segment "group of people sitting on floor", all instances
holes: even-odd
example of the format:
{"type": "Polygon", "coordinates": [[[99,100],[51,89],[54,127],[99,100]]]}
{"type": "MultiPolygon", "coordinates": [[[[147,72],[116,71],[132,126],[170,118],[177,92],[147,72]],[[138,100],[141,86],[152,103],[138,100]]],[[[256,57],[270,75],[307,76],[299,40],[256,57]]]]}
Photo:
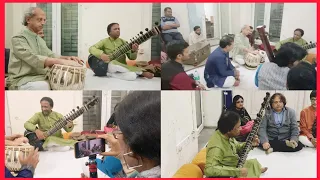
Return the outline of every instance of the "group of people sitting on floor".
{"type": "MultiPolygon", "coordinates": [[[[61,65],[82,68],[85,62],[78,57],[72,56],[61,56],[56,54],[49,49],[44,40],[43,28],[46,22],[46,14],[41,8],[35,7],[31,7],[24,13],[23,22],[25,28],[11,39],[12,45],[8,66],[8,76],[6,80],[6,87],[10,90],[51,90],[51,88],[47,78],[49,71],[54,65],[61,65]]],[[[109,36],[90,47],[89,50],[90,55],[87,62],[87,67],[91,69],[96,76],[105,76],[112,77],[124,80],[134,80],[139,76],[149,78],[153,78],[161,68],[150,65],[146,67],[141,65],[128,65],[126,61],[126,57],[131,60],[135,60],[137,57],[139,46],[137,43],[133,43],[131,47],[128,47],[129,51],[115,53],[115,50],[126,44],[126,41],[120,38],[120,27],[118,23],[110,23],[107,28],[107,32],[109,36]]]]}
{"type": "MultiPolygon", "coordinates": [[[[160,166],[160,140],[161,136],[160,127],[160,116],[161,104],[160,91],[136,91],[130,93],[117,105],[113,114],[108,122],[108,126],[114,126],[116,123],[116,129],[110,133],[99,135],[98,138],[105,138],[111,149],[110,151],[101,153],[104,157],[103,159],[97,159],[98,164],[97,168],[110,177],[137,177],[160,178],[161,173],[160,166]],[[135,105],[138,99],[140,105],[137,109],[133,104],[135,105]],[[119,166],[121,166],[120,170],[114,171],[119,166]]],[[[66,151],[73,147],[77,141],[70,139],[64,139],[61,130],[46,138],[45,132],[52,128],[55,124],[60,123],[61,114],[52,110],[53,106],[53,100],[47,97],[40,100],[42,112],[36,113],[30,120],[25,123],[25,128],[30,131],[35,132],[39,140],[43,142],[43,151],[66,151]]],[[[35,169],[39,161],[39,149],[37,148],[24,158],[20,158],[20,163],[22,167],[16,176],[11,175],[9,168],[5,167],[6,177],[29,177],[33,177],[35,169]]],[[[14,135],[12,136],[6,136],[5,146],[19,146],[30,141],[22,135],[14,135]]],[[[64,128],[67,132],[73,129],[74,125],[71,121],[64,128]]],[[[83,173],[81,176],[84,177],[83,173]]]]}
{"type": "MultiPolygon", "coordinates": [[[[244,100],[242,96],[238,95],[233,98],[233,104],[227,111],[223,112],[219,120],[217,129],[211,137],[207,146],[205,173],[206,177],[258,177],[269,168],[264,167],[255,159],[246,160],[242,167],[237,167],[242,150],[245,148],[245,144],[246,138],[250,132],[253,125],[253,121],[246,110],[243,105],[244,100]]],[[[295,112],[292,108],[286,106],[287,101],[284,95],[280,93],[276,93],[272,95],[269,102],[270,106],[270,109],[266,109],[265,115],[263,117],[257,134],[253,139],[252,146],[261,148],[268,154],[275,152],[296,152],[301,150],[305,147],[316,148],[317,144],[316,129],[316,105],[316,91],[312,91],[310,95],[311,105],[302,110],[300,114],[300,127],[298,123],[295,112]]]]}
{"type": "MultiPolygon", "coordinates": [[[[206,62],[204,72],[204,78],[206,82],[206,86],[188,76],[184,70],[183,66],[183,62],[189,58],[188,51],[189,44],[185,42],[176,42],[168,44],[167,53],[170,60],[162,65],[163,74],[162,75],[162,90],[193,90],[218,87],[216,88],[229,88],[239,86],[240,82],[240,71],[232,63],[233,61],[243,66],[244,62],[244,56],[248,53],[259,53],[259,51],[252,47],[247,36],[252,33],[251,27],[246,25],[242,28],[241,33],[237,34],[234,38],[230,35],[226,35],[221,38],[219,45],[209,56],[206,62]],[[230,57],[230,53],[232,53],[232,60],[230,57]]],[[[308,53],[300,44],[306,41],[302,40],[303,30],[299,29],[294,31],[294,37],[289,40],[280,41],[277,46],[278,50],[275,56],[274,61],[261,63],[257,68],[255,77],[252,77],[252,81],[258,86],[260,90],[316,90],[316,75],[315,62],[311,62],[305,59],[308,53]]]]}
{"type": "MultiPolygon", "coordinates": [[[[167,7],[165,8],[164,9],[164,16],[161,17],[161,29],[162,27],[161,37],[163,41],[164,45],[163,49],[167,49],[166,50],[162,50],[162,53],[164,54],[168,53],[166,52],[168,48],[169,50],[168,44],[178,43],[182,43],[187,42],[179,31],[178,28],[180,27],[180,23],[177,17],[172,16],[172,9],[171,7],[167,7]]],[[[189,34],[188,41],[188,45],[192,45],[205,40],[206,39],[204,35],[202,34],[201,29],[199,25],[198,25],[193,28],[193,31],[189,34]]],[[[167,60],[167,56],[161,56],[163,57],[162,62],[168,61],[167,60]]]]}

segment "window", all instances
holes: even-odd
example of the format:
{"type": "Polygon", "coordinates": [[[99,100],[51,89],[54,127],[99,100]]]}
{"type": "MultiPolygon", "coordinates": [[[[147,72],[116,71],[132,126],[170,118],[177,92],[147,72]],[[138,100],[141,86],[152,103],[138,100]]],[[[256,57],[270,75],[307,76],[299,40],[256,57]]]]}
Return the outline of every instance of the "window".
{"type": "Polygon", "coordinates": [[[254,17],[255,15],[254,22],[254,27],[261,26],[259,25],[264,25],[265,9],[265,4],[263,3],[256,3],[255,6],[255,11],[254,15],[255,13],[254,17]]]}
{"type": "Polygon", "coordinates": [[[61,55],[66,56],[77,56],[78,52],[78,4],[70,4],[65,3],[61,4],[61,55]]]}
{"type": "Polygon", "coordinates": [[[36,6],[41,8],[45,12],[47,17],[47,21],[44,27],[44,35],[45,35],[44,39],[49,49],[51,49],[54,53],[65,56],[78,56],[78,3],[37,3],[36,6]]]}
{"type": "Polygon", "coordinates": [[[276,42],[280,41],[281,27],[282,25],[283,9],[284,4],[282,3],[272,3],[271,6],[269,29],[269,40],[272,42],[276,42]]]}
{"type": "Polygon", "coordinates": [[[281,30],[282,24],[283,11],[284,3],[255,3],[254,10],[254,23],[255,27],[259,26],[260,25],[266,25],[266,31],[269,32],[269,41],[272,42],[276,42],[280,41],[281,30]]]}
{"type": "Polygon", "coordinates": [[[46,14],[46,19],[47,17],[46,23],[43,30],[44,32],[44,39],[48,47],[48,48],[52,50],[52,31],[53,33],[52,26],[52,4],[50,3],[37,3],[37,7],[41,8],[46,14]]]}
{"type": "Polygon", "coordinates": [[[114,111],[114,109],[117,104],[122,101],[124,97],[128,94],[128,91],[112,91],[111,96],[111,115],[114,111]]]}
{"type": "MultiPolygon", "coordinates": [[[[96,105],[92,107],[87,111],[83,113],[83,131],[98,130],[102,129],[101,128],[101,103],[97,103],[96,105]]],[[[99,101],[100,102],[101,102],[102,96],[102,91],[83,91],[83,104],[84,104],[90,100],[93,99],[93,96],[98,97],[99,101]]]]}

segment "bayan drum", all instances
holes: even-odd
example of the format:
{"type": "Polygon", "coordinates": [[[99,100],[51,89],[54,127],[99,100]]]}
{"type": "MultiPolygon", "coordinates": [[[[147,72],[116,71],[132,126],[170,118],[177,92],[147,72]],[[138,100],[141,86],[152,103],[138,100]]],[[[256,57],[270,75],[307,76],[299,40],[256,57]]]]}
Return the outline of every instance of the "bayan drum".
{"type": "Polygon", "coordinates": [[[260,54],[247,53],[245,57],[245,67],[249,69],[256,69],[261,62],[261,58],[262,59],[260,55],[260,54]]]}
{"type": "Polygon", "coordinates": [[[48,73],[47,76],[49,80],[50,85],[53,90],[81,90],[84,88],[86,73],[86,68],[84,67],[77,67],[62,65],[55,64],[48,73]]]}
{"type": "Polygon", "coordinates": [[[5,146],[5,165],[11,173],[12,172],[16,172],[20,170],[21,169],[21,165],[19,159],[20,154],[22,154],[23,157],[27,157],[32,150],[34,150],[34,147],[30,145],[23,145],[19,146],[5,146]]]}

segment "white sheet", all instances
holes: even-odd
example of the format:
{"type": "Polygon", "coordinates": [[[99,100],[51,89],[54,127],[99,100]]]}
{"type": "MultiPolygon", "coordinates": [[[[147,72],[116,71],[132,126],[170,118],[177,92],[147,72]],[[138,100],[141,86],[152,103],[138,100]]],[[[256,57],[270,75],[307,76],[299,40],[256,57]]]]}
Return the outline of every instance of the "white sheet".
{"type": "Polygon", "coordinates": [[[148,79],[139,77],[134,81],[127,81],[109,77],[100,77],[94,76],[94,74],[92,70],[88,69],[86,73],[86,78],[84,90],[161,90],[161,79],[160,77],[156,77],[152,79],[148,79]]]}

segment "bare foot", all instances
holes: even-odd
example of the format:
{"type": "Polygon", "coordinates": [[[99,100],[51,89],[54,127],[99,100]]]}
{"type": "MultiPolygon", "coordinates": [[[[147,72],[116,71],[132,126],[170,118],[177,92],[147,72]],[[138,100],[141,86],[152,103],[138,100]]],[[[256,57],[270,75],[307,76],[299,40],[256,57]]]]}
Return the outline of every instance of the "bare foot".
{"type": "Polygon", "coordinates": [[[273,148],[270,148],[266,150],[266,154],[269,154],[273,152],[273,148]]]}
{"type": "Polygon", "coordinates": [[[241,81],[236,80],[238,81],[235,81],[234,86],[239,86],[240,82],[241,81]]]}
{"type": "Polygon", "coordinates": [[[268,167],[265,167],[261,168],[261,173],[265,173],[268,169],[268,167]]]}
{"type": "Polygon", "coordinates": [[[143,72],[142,75],[143,76],[149,79],[152,79],[154,76],[155,75],[149,72],[143,72]]]}

